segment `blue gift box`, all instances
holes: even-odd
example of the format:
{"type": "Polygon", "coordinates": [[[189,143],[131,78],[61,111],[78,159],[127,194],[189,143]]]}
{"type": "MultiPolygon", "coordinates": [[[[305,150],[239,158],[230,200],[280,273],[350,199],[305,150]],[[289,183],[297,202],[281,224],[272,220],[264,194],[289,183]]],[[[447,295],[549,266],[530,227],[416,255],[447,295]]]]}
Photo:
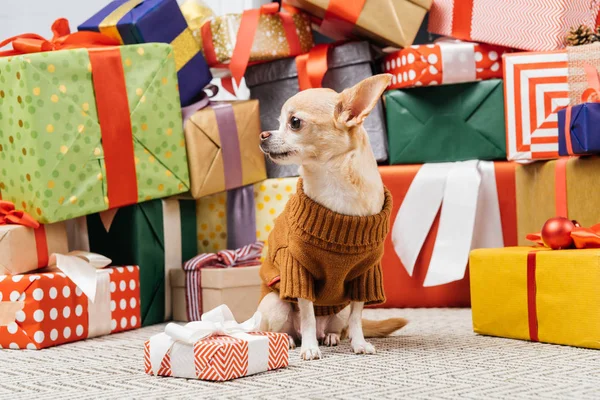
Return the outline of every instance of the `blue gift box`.
{"type": "Polygon", "coordinates": [[[196,101],[202,90],[210,81],[212,77],[210,70],[200,50],[200,46],[190,30],[184,17],[181,12],[176,0],[117,0],[110,3],[92,17],[78,27],[79,31],[91,31],[100,32],[120,40],[124,44],[149,43],[153,42],[170,43],[174,49],[174,55],[178,73],[179,88],[182,106],[189,105],[196,101]]]}
{"type": "Polygon", "coordinates": [[[600,103],[584,103],[571,108],[570,128],[570,136],[573,153],[569,154],[566,143],[565,121],[566,119],[566,109],[562,109],[558,113],[559,141],[559,155],[564,156],[600,153],[600,103]]]}

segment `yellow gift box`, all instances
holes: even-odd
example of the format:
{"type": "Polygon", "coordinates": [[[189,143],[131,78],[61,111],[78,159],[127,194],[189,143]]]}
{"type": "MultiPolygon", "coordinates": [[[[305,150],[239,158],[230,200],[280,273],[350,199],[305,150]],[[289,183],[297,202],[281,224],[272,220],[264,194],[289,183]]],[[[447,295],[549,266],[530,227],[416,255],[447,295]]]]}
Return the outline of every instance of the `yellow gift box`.
{"type": "Polygon", "coordinates": [[[535,247],[509,247],[496,249],[481,249],[472,251],[470,257],[471,302],[474,331],[479,334],[599,349],[600,345],[600,319],[597,315],[600,305],[600,249],[564,250],[553,250],[535,247]]]}
{"type": "MultiPolygon", "coordinates": [[[[296,192],[298,177],[288,178],[268,179],[252,186],[253,192],[253,204],[248,205],[254,209],[256,230],[256,239],[265,243],[264,255],[267,249],[267,238],[274,225],[275,218],[282,212],[290,196],[296,192]]],[[[236,222],[228,219],[227,206],[228,197],[226,191],[213,195],[204,197],[198,200],[196,209],[197,217],[198,247],[199,253],[220,251],[227,248],[228,238],[227,225],[236,222]]]]}

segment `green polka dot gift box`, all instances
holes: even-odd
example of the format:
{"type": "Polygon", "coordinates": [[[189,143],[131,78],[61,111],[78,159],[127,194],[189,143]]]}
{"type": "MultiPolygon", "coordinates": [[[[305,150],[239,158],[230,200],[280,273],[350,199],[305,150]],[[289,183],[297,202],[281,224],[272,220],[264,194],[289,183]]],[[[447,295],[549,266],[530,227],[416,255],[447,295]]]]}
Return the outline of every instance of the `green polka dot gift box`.
{"type": "Polygon", "coordinates": [[[147,44],[66,50],[0,57],[0,188],[3,200],[11,201],[32,215],[41,223],[51,223],[110,209],[189,191],[189,179],[176,72],[172,48],[167,44],[147,44]]]}

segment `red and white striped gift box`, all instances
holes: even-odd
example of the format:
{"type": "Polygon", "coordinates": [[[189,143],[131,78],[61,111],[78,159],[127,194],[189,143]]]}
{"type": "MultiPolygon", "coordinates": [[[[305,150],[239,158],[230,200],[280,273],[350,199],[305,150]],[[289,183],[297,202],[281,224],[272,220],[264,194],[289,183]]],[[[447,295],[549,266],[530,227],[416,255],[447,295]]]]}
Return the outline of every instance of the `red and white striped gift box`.
{"type": "Polygon", "coordinates": [[[151,354],[152,346],[156,345],[152,338],[145,342],[144,356],[146,373],[152,375],[187,378],[214,381],[225,381],[266,371],[286,367],[289,362],[288,353],[289,343],[287,334],[267,332],[253,332],[231,336],[211,336],[196,342],[192,345],[175,342],[168,350],[158,365],[153,365],[151,354]]]}
{"type": "Polygon", "coordinates": [[[433,33],[465,40],[480,42],[533,51],[549,51],[564,48],[566,34],[571,27],[583,24],[594,27],[600,6],[600,1],[594,0],[434,0],[430,12],[428,30],[433,33]]]}
{"type": "Polygon", "coordinates": [[[200,321],[191,322],[185,325],[170,323],[166,326],[164,332],[153,336],[145,343],[144,356],[146,373],[152,375],[216,381],[224,381],[288,366],[288,357],[289,339],[287,334],[258,331],[262,317],[258,311],[253,317],[242,323],[237,323],[230,309],[224,304],[202,314],[200,321]]]}
{"type": "Polygon", "coordinates": [[[507,140],[507,155],[509,160],[524,162],[537,159],[550,159],[558,157],[558,111],[569,104],[569,86],[568,79],[569,71],[568,56],[566,51],[549,52],[516,53],[504,55],[504,79],[507,140]]]}
{"type": "Polygon", "coordinates": [[[388,89],[397,89],[418,86],[450,84],[498,78],[502,78],[502,55],[510,49],[498,46],[456,41],[440,41],[434,44],[415,45],[387,55],[383,62],[382,70],[393,75],[392,80],[388,89]]]}

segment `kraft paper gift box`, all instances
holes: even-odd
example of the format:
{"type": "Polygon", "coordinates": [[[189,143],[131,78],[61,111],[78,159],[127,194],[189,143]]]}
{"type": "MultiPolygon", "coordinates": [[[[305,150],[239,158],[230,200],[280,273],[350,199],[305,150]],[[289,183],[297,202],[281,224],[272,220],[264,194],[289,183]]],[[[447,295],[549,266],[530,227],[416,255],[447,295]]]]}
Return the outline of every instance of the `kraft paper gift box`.
{"type": "MultiPolygon", "coordinates": [[[[262,130],[275,130],[279,128],[279,118],[282,107],[287,99],[299,92],[301,88],[296,59],[284,59],[249,67],[246,76],[246,82],[250,90],[251,97],[260,101],[261,122],[262,130]]],[[[376,51],[366,42],[353,42],[330,47],[327,51],[325,74],[322,80],[322,87],[330,88],[340,92],[373,75],[373,64],[376,57],[376,51]]],[[[385,119],[383,103],[379,102],[364,122],[364,126],[368,134],[377,161],[385,161],[388,157],[385,119]]],[[[271,178],[298,176],[298,166],[279,166],[267,159],[267,175],[271,178]]]]}
{"type": "Polygon", "coordinates": [[[194,113],[186,117],[188,111],[184,110],[184,127],[191,182],[191,196],[197,198],[251,184],[266,179],[265,157],[260,148],[260,134],[259,103],[255,100],[226,103],[213,103],[204,108],[196,111],[197,105],[189,106],[189,111],[194,113]]]}
{"type": "Polygon", "coordinates": [[[534,2],[527,0],[505,0],[501,2],[494,0],[434,0],[429,14],[429,32],[464,40],[481,42],[531,51],[549,51],[565,47],[565,35],[571,27],[581,25],[596,26],[596,19],[600,6],[595,0],[548,0],[541,2],[534,2]]]}
{"type": "Polygon", "coordinates": [[[210,70],[201,52],[200,44],[188,27],[186,20],[182,14],[176,0],[117,0],[111,2],[105,7],[78,27],[78,31],[96,31],[119,40],[122,44],[156,43],[168,43],[172,45],[176,71],[179,79],[179,88],[182,106],[186,106],[194,102],[212,78],[210,70]]]}
{"type": "Polygon", "coordinates": [[[68,223],[69,243],[70,249],[88,250],[110,257],[115,265],[137,264],[140,268],[141,298],[141,320],[143,327],[171,319],[172,312],[171,297],[170,270],[180,269],[184,262],[197,255],[195,202],[191,200],[180,200],[168,199],[151,201],[106,212],[79,218],[68,223]]]}
{"type": "Polygon", "coordinates": [[[144,344],[144,360],[145,372],[150,375],[217,381],[224,381],[276,369],[287,367],[289,360],[288,352],[289,344],[287,333],[259,332],[261,315],[257,313],[250,319],[242,323],[237,323],[228,307],[222,305],[202,315],[202,322],[191,322],[184,326],[173,323],[167,325],[164,332],[153,336],[144,344]]]}
{"type": "Polygon", "coordinates": [[[544,223],[550,218],[557,216],[562,216],[578,222],[583,226],[591,226],[600,221],[600,185],[598,185],[598,176],[600,172],[600,157],[589,157],[581,158],[573,157],[550,161],[533,163],[529,165],[518,166],[516,172],[518,225],[519,245],[530,245],[525,236],[530,233],[539,232],[544,223]]]}
{"type": "Polygon", "coordinates": [[[599,249],[557,250],[553,251],[548,249],[527,247],[511,247],[502,249],[492,249],[474,250],[470,257],[471,293],[474,331],[479,334],[534,341],[600,349],[600,319],[596,318],[600,302],[597,288],[600,283],[598,269],[600,254],[599,249]]]}
{"type": "Polygon", "coordinates": [[[574,106],[582,103],[583,94],[589,86],[584,66],[588,64],[600,70],[600,44],[596,43],[590,45],[570,47],[563,51],[507,54],[504,57],[504,73],[507,147],[508,159],[520,162],[528,162],[533,160],[558,158],[559,154],[558,136],[559,132],[558,112],[569,105],[574,106]]]}
{"type": "Polygon", "coordinates": [[[44,225],[37,223],[31,216],[16,209],[12,203],[0,200],[0,274],[21,274],[48,266],[49,255],[53,253],[64,253],[68,252],[67,234],[63,223],[44,225]]]}
{"type": "Polygon", "coordinates": [[[189,180],[173,51],[170,45],[155,43],[95,49],[78,49],[0,57],[0,108],[5,117],[0,120],[0,164],[16,166],[0,171],[0,188],[4,199],[20,206],[41,223],[53,223],[108,209],[189,191],[189,180]]]}
{"type": "MultiPolygon", "coordinates": [[[[199,307],[200,310],[210,310],[222,304],[228,305],[237,320],[245,320],[251,317],[257,309],[261,295],[261,280],[259,274],[260,266],[242,266],[230,268],[202,268],[201,273],[201,290],[197,290],[199,307]]],[[[178,321],[189,321],[190,305],[187,300],[186,291],[186,271],[180,269],[171,271],[171,279],[173,302],[173,320],[178,321]]]]}
{"type": "Polygon", "coordinates": [[[432,85],[470,82],[497,78],[502,79],[502,55],[510,50],[502,47],[476,43],[463,42],[450,40],[440,40],[432,45],[415,45],[387,55],[382,61],[382,72],[393,74],[392,81],[387,89],[396,89],[432,85]]]}
{"type": "Polygon", "coordinates": [[[19,275],[0,275],[0,294],[3,298],[0,302],[0,348],[11,349],[40,349],[103,335],[120,332],[140,327],[140,289],[139,270],[137,266],[97,268],[111,262],[101,256],[89,253],[76,255],[61,255],[56,267],[29,274],[19,275]]]}
{"type": "Polygon", "coordinates": [[[383,46],[406,47],[412,44],[423,20],[432,3],[432,0],[359,0],[355,1],[339,0],[283,0],[283,4],[290,5],[302,9],[313,16],[314,27],[322,34],[338,40],[355,36],[373,41],[383,46]]]}
{"type": "Polygon", "coordinates": [[[268,179],[262,182],[226,192],[216,194],[199,199],[196,204],[198,241],[197,245],[199,253],[209,253],[225,249],[236,249],[260,240],[265,243],[264,256],[268,242],[268,235],[273,228],[275,219],[283,210],[290,196],[296,192],[298,178],[280,178],[278,179],[268,179]]]}
{"type": "Polygon", "coordinates": [[[386,240],[382,264],[387,302],[378,307],[392,308],[437,307],[468,307],[470,303],[469,290],[469,278],[466,272],[470,248],[499,247],[516,244],[516,221],[514,164],[503,162],[488,162],[470,161],[459,163],[392,166],[380,167],[383,182],[395,198],[391,218],[392,229],[386,240]]]}
{"type": "Polygon", "coordinates": [[[595,129],[600,121],[600,104],[598,104],[600,91],[600,77],[597,70],[590,64],[585,63],[583,68],[586,72],[588,83],[588,88],[581,97],[582,104],[571,106],[558,111],[558,138],[559,156],[577,155],[596,154],[600,152],[600,141],[596,134],[595,129]]]}
{"type": "Polygon", "coordinates": [[[503,103],[504,102],[502,81],[497,79],[478,82],[390,91],[385,93],[390,159],[390,164],[403,164],[475,160],[506,160],[505,129],[503,103]]]}

